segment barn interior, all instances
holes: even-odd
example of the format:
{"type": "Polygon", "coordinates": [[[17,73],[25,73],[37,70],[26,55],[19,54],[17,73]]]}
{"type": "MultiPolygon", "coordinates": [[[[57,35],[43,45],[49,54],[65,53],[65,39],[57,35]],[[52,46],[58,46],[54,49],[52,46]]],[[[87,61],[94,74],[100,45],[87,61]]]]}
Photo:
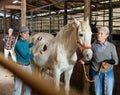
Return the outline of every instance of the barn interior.
{"type": "MultiPolygon", "coordinates": [[[[93,34],[93,35],[97,32],[97,28],[101,26],[108,26],[110,30],[110,36],[109,40],[115,44],[117,49],[119,60],[120,58],[120,52],[119,54],[120,48],[119,44],[120,38],[120,23],[119,25],[120,17],[120,0],[0,0],[0,40],[1,38],[0,43],[1,44],[0,51],[3,52],[4,44],[3,40],[2,42],[3,37],[7,34],[7,31],[10,27],[14,29],[14,33],[15,37],[17,35],[19,31],[19,27],[25,25],[30,29],[31,35],[35,33],[42,32],[50,33],[54,35],[55,36],[63,26],[72,21],[73,21],[73,18],[77,18],[78,20],[82,20],[87,18],[85,17],[89,17],[91,27],[93,34]]],[[[94,95],[93,87],[92,83],[87,82],[84,76],[83,69],[79,62],[76,62],[76,64],[74,68],[74,71],[71,78],[71,87],[77,89],[79,93],[75,94],[78,95],[89,95],[94,95]]],[[[8,83],[8,89],[4,88],[6,92],[9,89],[10,92],[3,93],[3,91],[1,87],[0,90],[0,95],[12,95],[13,89],[14,79],[10,72],[7,71],[6,68],[1,67],[0,72],[1,70],[1,73],[5,72],[5,75],[2,76],[6,78],[7,78],[5,82],[10,80],[10,83],[8,83]]],[[[119,74],[120,70],[120,65],[116,65],[114,69],[115,73],[115,85],[113,95],[120,95],[119,84],[120,84],[119,80],[120,78],[119,74]]],[[[1,79],[1,83],[3,86],[4,79],[1,79]]],[[[78,59],[79,57],[79,52],[78,54],[78,59]]],[[[88,71],[89,73],[89,67],[88,69],[87,67],[88,71]]],[[[4,85],[7,86],[7,84],[4,85]]]]}

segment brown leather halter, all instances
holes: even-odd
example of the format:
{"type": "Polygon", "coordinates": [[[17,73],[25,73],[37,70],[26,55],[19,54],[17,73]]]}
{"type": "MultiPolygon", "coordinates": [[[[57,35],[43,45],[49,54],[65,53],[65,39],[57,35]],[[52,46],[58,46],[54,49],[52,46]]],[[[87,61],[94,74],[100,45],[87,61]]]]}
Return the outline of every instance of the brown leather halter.
{"type": "Polygon", "coordinates": [[[83,44],[78,40],[77,39],[77,43],[81,48],[81,52],[83,53],[85,49],[91,49],[91,46],[86,46],[83,44]]]}
{"type": "Polygon", "coordinates": [[[91,46],[86,46],[79,41],[78,36],[78,28],[77,26],[76,33],[76,41],[78,46],[81,47],[81,51],[83,55],[84,50],[87,49],[91,49],[91,46]]]}

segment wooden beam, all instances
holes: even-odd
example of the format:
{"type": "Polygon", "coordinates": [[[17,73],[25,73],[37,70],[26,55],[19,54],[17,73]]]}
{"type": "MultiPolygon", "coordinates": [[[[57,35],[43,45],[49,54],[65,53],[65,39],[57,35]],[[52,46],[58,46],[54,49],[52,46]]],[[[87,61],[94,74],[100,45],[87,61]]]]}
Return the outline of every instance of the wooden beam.
{"type": "Polygon", "coordinates": [[[5,5],[5,9],[12,9],[17,10],[21,10],[21,6],[11,5],[5,5]]]}
{"type": "Polygon", "coordinates": [[[5,6],[6,5],[10,5],[12,1],[13,3],[13,0],[0,0],[0,10],[4,10],[5,6]]]}
{"type": "Polygon", "coordinates": [[[90,0],[84,0],[84,19],[86,22],[87,18],[90,18],[90,0]]]}
{"type": "Polygon", "coordinates": [[[21,26],[26,26],[27,22],[26,24],[26,0],[21,0],[21,26]]]}

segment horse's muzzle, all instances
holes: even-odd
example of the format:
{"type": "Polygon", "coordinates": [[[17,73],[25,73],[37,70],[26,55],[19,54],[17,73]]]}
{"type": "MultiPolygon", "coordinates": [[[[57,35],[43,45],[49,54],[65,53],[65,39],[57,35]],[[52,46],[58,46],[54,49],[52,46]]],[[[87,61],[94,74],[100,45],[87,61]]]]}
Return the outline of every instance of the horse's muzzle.
{"type": "Polygon", "coordinates": [[[93,53],[91,49],[87,49],[85,50],[84,50],[83,54],[84,58],[86,61],[90,61],[92,59],[93,53]]]}

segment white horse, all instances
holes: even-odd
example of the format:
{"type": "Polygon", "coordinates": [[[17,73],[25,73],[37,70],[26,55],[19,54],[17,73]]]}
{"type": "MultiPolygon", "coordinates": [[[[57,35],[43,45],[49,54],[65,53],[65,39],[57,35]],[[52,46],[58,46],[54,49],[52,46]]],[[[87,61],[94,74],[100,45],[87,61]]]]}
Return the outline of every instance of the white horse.
{"type": "Polygon", "coordinates": [[[37,39],[37,37],[42,37],[42,40],[35,46],[31,49],[32,53],[42,50],[41,49],[44,44],[47,44],[47,49],[44,54],[37,56],[33,59],[36,64],[41,67],[51,69],[54,71],[54,80],[57,90],[61,89],[59,87],[60,79],[60,75],[64,72],[65,77],[64,82],[65,80],[65,91],[67,95],[69,95],[70,84],[70,80],[74,65],[75,65],[77,59],[76,50],[79,45],[84,56],[85,60],[90,60],[92,57],[92,52],[90,46],[91,48],[91,37],[92,33],[89,25],[89,21],[78,21],[75,19],[74,21],[68,24],[61,29],[56,36],[57,37],[53,37],[51,34],[43,33],[39,33],[31,37],[33,39],[37,39]]]}

